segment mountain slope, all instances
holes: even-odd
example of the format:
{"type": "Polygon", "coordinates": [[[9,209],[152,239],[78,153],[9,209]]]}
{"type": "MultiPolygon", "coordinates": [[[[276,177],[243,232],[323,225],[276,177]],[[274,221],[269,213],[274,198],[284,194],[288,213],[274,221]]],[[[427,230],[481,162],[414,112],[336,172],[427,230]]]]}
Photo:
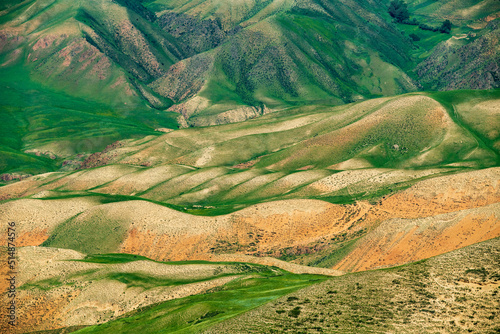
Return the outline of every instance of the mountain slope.
{"type": "Polygon", "coordinates": [[[417,333],[495,333],[498,329],[498,296],[500,285],[498,264],[500,243],[498,238],[423,261],[400,267],[383,270],[365,272],[336,277],[324,282],[298,291],[207,330],[202,333],[250,333],[277,332],[344,333],[348,332],[365,333],[382,332],[417,333]]]}
{"type": "MultiPolygon", "coordinates": [[[[256,14],[259,20],[244,21],[245,15],[236,9],[234,16],[225,17],[222,13],[225,4],[213,12],[204,2],[184,12],[184,6],[174,7],[173,12],[182,11],[181,17],[194,16],[192,20],[209,18],[227,27],[228,35],[219,47],[194,57],[192,61],[184,61],[182,66],[176,66],[164,77],[153,84],[152,88],[178,102],[196,93],[193,98],[172,109],[181,111],[186,118],[192,118],[190,124],[199,125],[221,124],[231,120],[231,116],[222,119],[221,114],[238,108],[239,104],[259,107],[253,112],[247,112],[246,118],[262,114],[268,108],[278,108],[294,103],[308,103],[319,100],[330,100],[337,104],[375,95],[390,95],[417,89],[417,85],[400,69],[410,60],[405,52],[413,47],[409,40],[378,16],[379,10],[374,4],[349,2],[334,5],[328,2],[320,4],[304,1],[295,4],[271,2],[256,14]],[[200,91],[190,90],[187,96],[175,90],[169,83],[178,74],[184,77],[194,77],[200,91]],[[200,63],[206,64],[204,73],[197,73],[200,63]],[[381,72],[385,72],[384,81],[379,81],[381,72]],[[244,27],[239,32],[233,32],[237,27],[244,27]],[[363,7],[370,7],[371,13],[363,7]]],[[[178,26],[170,22],[171,12],[159,17],[160,22],[169,21],[165,27],[175,34],[178,26]]],[[[156,1],[154,7],[158,12],[161,7],[156,1]]],[[[199,34],[195,31],[182,35],[199,34]]],[[[244,6],[240,4],[231,7],[244,6]]]]}
{"type": "Polygon", "coordinates": [[[309,198],[323,199],[336,203],[348,203],[354,200],[377,198],[430,177],[480,168],[498,166],[500,152],[498,146],[498,91],[460,91],[429,94],[413,94],[391,98],[383,98],[337,107],[322,105],[295,108],[273,113],[247,122],[208,128],[194,128],[168,132],[160,136],[150,136],[118,142],[102,151],[87,157],[84,161],[68,159],[65,164],[79,170],[49,174],[0,188],[0,198],[14,198],[39,194],[43,197],[49,197],[88,194],[122,195],[176,205],[190,212],[222,214],[256,203],[278,199],[309,198]]]}
{"type": "MultiPolygon", "coordinates": [[[[28,174],[58,170],[68,160],[80,163],[90,154],[103,149],[117,140],[154,133],[155,129],[163,130],[180,126],[200,126],[239,122],[275,111],[293,112],[299,106],[310,104],[332,106],[376,96],[398,94],[419,89],[490,88],[497,86],[497,4],[483,1],[479,7],[469,2],[457,2],[456,12],[448,5],[442,15],[454,21],[453,36],[420,30],[416,27],[392,23],[384,2],[376,1],[237,1],[109,1],[27,0],[19,3],[5,3],[0,16],[0,83],[2,102],[0,113],[3,123],[14,129],[1,145],[0,171],[7,172],[6,179],[21,178],[28,174]],[[66,133],[86,130],[86,134],[73,138],[66,133]],[[423,39],[416,42],[407,37],[413,31],[423,39]],[[39,124],[46,117],[51,123],[39,124]],[[42,102],[50,108],[38,107],[42,102]]],[[[422,20],[433,20],[433,4],[410,2],[410,11],[422,20]]]]}
{"type": "MultiPolygon", "coordinates": [[[[328,277],[316,275],[296,275],[276,268],[242,263],[211,263],[205,262],[163,263],[155,262],[143,257],[124,254],[112,254],[89,256],[73,251],[53,248],[27,247],[19,249],[19,261],[22,274],[17,277],[18,289],[19,320],[16,327],[16,333],[62,329],[66,332],[130,316],[137,312],[158,307],[171,315],[161,321],[162,330],[176,328],[181,329],[204,328],[306,286],[323,281],[328,277]],[[230,303],[232,308],[223,308],[230,303]]],[[[2,321],[0,329],[10,331],[2,321]]],[[[127,326],[119,332],[134,330],[127,326]]]]}
{"type": "Polygon", "coordinates": [[[493,87],[497,87],[500,83],[500,73],[499,60],[500,48],[498,44],[500,33],[500,22],[497,20],[489,23],[486,27],[476,34],[448,40],[439,44],[433,51],[431,55],[416,68],[416,70],[423,83],[430,89],[435,90],[448,90],[469,88],[478,89],[487,89],[493,87]],[[463,43],[462,39],[466,39],[467,42],[463,43]]]}
{"type": "MultiPolygon", "coordinates": [[[[416,44],[402,32],[407,27],[391,23],[385,3],[377,1],[328,1],[320,0],[246,2],[216,1],[94,1],[78,2],[61,0],[47,1],[26,1],[3,10],[1,31],[3,67],[27,67],[30,79],[71,95],[116,105],[141,100],[158,109],[167,109],[173,102],[177,105],[170,109],[180,113],[190,125],[210,125],[245,120],[286,106],[326,101],[338,104],[381,95],[391,95],[418,90],[422,85],[435,88],[476,87],[474,83],[467,84],[470,73],[478,70],[478,61],[469,64],[465,73],[454,72],[455,80],[442,75],[437,85],[432,86],[427,77],[435,75],[436,57],[442,57],[442,46],[413,73],[413,69],[420,60],[414,57],[415,47],[428,53],[441,39],[454,40],[439,33],[427,34],[424,41],[416,44]],[[461,86],[452,82],[464,82],[461,86]]],[[[495,4],[465,13],[472,5],[463,3],[458,10],[470,23],[496,13],[495,4]]],[[[469,57],[481,42],[468,41],[463,53],[469,57]]],[[[426,7],[411,3],[410,9],[425,19],[426,7]]],[[[461,32],[472,30],[459,21],[461,32]]],[[[489,39],[492,48],[497,37],[480,37],[489,39]]],[[[485,88],[497,87],[494,78],[485,88]]],[[[488,29],[477,34],[489,36],[488,29]]]]}

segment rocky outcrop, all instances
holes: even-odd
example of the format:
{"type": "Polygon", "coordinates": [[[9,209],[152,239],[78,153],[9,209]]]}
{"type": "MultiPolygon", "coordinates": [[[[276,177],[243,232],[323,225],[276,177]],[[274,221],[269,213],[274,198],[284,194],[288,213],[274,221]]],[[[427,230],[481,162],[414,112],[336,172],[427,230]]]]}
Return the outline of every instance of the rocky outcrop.
{"type": "Polygon", "coordinates": [[[242,29],[238,26],[225,30],[220,20],[211,18],[200,20],[197,18],[186,14],[169,11],[158,18],[157,22],[163,29],[176,38],[184,54],[188,57],[212,49],[216,47],[225,41],[227,37],[233,35],[242,29]]]}

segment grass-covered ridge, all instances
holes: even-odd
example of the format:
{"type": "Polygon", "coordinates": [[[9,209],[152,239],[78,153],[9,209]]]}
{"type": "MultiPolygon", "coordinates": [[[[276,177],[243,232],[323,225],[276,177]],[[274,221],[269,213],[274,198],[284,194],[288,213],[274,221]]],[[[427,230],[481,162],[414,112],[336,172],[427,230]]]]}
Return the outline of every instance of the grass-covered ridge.
{"type": "Polygon", "coordinates": [[[85,196],[102,196],[100,202],[105,203],[142,199],[188,213],[206,215],[220,215],[262,202],[285,199],[319,199],[335,203],[352,203],[358,200],[376,201],[382,197],[405,189],[428,178],[484,168],[498,166],[500,153],[495,106],[499,97],[498,90],[484,91],[464,91],[433,93],[416,93],[388,98],[382,98],[340,106],[326,104],[293,108],[266,115],[251,121],[214,127],[182,129],[161,135],[125,140],[96,154],[96,159],[90,159],[86,169],[40,176],[36,184],[23,194],[49,200],[85,196]],[[481,113],[482,118],[473,118],[474,113],[481,113]]]}
{"type": "MultiPolygon", "coordinates": [[[[25,69],[28,77],[46,89],[115,107],[145,104],[155,109],[175,111],[182,114],[184,125],[201,126],[236,122],[259,116],[268,112],[305,104],[322,103],[341,104],[379,96],[387,96],[419,90],[423,88],[438,89],[499,87],[494,75],[486,79],[492,59],[489,51],[477,55],[477,45],[489,45],[486,50],[494,50],[498,29],[494,21],[486,27],[482,25],[498,6],[490,1],[483,1],[479,7],[467,2],[455,1],[457,10],[439,1],[431,3],[412,1],[409,9],[421,22],[433,24],[437,3],[443,8],[444,15],[454,21],[451,35],[425,31],[417,31],[419,40],[410,39],[414,26],[395,24],[387,12],[388,4],[365,1],[360,2],[307,0],[294,1],[181,1],[173,0],[151,1],[94,1],[79,2],[59,0],[48,3],[40,0],[6,5],[0,16],[0,30],[6,39],[0,54],[0,63],[4,69],[25,69]],[[460,47],[463,54],[484,57],[484,67],[468,61],[461,62],[452,54],[460,47]],[[448,67],[442,75],[437,75],[441,58],[452,66],[462,66],[465,70],[461,72],[448,67]],[[479,86],[481,76],[485,76],[484,85],[479,86]],[[471,32],[476,37],[465,37],[471,32]]],[[[5,73],[8,82],[13,82],[17,75],[13,71],[5,73]]],[[[130,108],[135,116],[143,112],[130,108]]]]}
{"type": "MultiPolygon", "coordinates": [[[[52,312],[59,313],[71,323],[73,316],[77,318],[83,313],[89,317],[85,324],[101,324],[85,328],[84,332],[135,332],[139,330],[148,332],[163,331],[170,332],[174,331],[195,332],[208,328],[219,322],[224,321],[301,288],[322,282],[328,277],[319,275],[297,275],[275,267],[247,263],[194,261],[161,263],[130,254],[97,254],[88,256],[61,249],[39,248],[22,248],[20,257],[30,256],[34,259],[38,259],[40,255],[48,253],[53,254],[54,265],[43,262],[32,262],[23,283],[19,288],[20,298],[36,298],[40,295],[43,299],[47,293],[55,297],[47,299],[46,306],[52,312]],[[97,308],[79,308],[80,299],[102,306],[97,308]],[[65,298],[68,309],[64,311],[54,301],[61,297],[65,298]],[[105,293],[94,294],[101,289],[106,289],[105,293]],[[109,302],[113,303],[113,309],[108,309],[109,302]],[[98,320],[94,319],[95,314],[99,315],[98,320]],[[34,267],[41,271],[37,274],[34,267]]],[[[21,312],[26,312],[23,306],[21,312]]]]}

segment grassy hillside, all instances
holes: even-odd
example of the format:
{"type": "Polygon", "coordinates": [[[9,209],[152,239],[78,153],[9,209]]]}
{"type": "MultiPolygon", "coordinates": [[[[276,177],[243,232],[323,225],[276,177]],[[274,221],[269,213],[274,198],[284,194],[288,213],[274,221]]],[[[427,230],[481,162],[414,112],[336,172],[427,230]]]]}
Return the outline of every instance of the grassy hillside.
{"type": "Polygon", "coordinates": [[[435,24],[437,24],[444,19],[449,19],[458,25],[462,23],[471,24],[478,24],[482,21],[484,23],[496,16],[500,10],[500,5],[497,1],[491,0],[478,0],[480,1],[460,0],[445,1],[443,0],[434,1],[416,0],[408,0],[409,9],[415,16],[424,18],[429,20],[433,20],[435,24]]]}
{"type": "MultiPolygon", "coordinates": [[[[181,114],[181,126],[201,126],[236,122],[278,111],[283,115],[303,111],[306,105],[329,107],[372,97],[392,95],[416,90],[423,86],[430,89],[489,88],[498,86],[495,59],[498,37],[495,16],[497,5],[484,0],[480,3],[456,2],[456,7],[440,6],[443,15],[453,20],[453,36],[420,30],[415,26],[392,23],[384,5],[378,2],[310,1],[225,2],[215,1],[103,1],[81,2],[59,0],[6,3],[0,17],[0,64],[2,104],[0,114],[2,124],[9,129],[1,142],[0,171],[11,174],[6,179],[21,178],[25,175],[57,170],[72,161],[66,170],[82,164],[88,154],[100,151],[117,140],[152,134],[155,128],[177,128],[176,113],[181,114]],[[421,41],[413,41],[407,36],[416,32],[421,41]]],[[[436,4],[410,2],[410,12],[421,20],[433,20],[436,4]]],[[[372,165],[390,167],[381,161],[363,156],[372,165]]],[[[303,161],[288,162],[286,168],[300,168],[303,161]]],[[[270,152],[250,152],[248,160],[270,152]]],[[[388,150],[387,158],[399,160],[388,150]]],[[[355,145],[350,151],[360,151],[355,145]]]]}
{"type": "MultiPolygon", "coordinates": [[[[499,166],[499,154],[496,109],[499,90],[486,91],[464,91],[409,95],[377,99],[338,107],[323,105],[293,108],[270,114],[247,122],[214,127],[183,129],[161,135],[121,141],[89,157],[83,162],[70,156],[77,151],[67,153],[66,167],[80,164],[85,169],[44,176],[34,183],[28,182],[9,186],[1,190],[3,198],[13,198],[41,193],[41,197],[51,198],[99,194],[110,196],[129,196],[122,199],[143,199],[175,206],[192,213],[207,214],[222,214],[260,202],[280,199],[309,198],[321,199],[336,203],[349,203],[362,199],[374,200],[430,177],[481,168],[499,166]]],[[[26,148],[39,149],[55,146],[58,140],[70,141],[64,137],[48,137],[51,131],[40,132],[38,141],[26,142],[38,132],[24,136],[26,148]]],[[[136,124],[117,118],[116,124],[120,126],[111,139],[148,133],[136,124]]],[[[90,132],[83,137],[102,145],[91,149],[98,151],[106,142],[90,132]]],[[[70,132],[72,140],[81,145],[81,141],[70,132]]],[[[101,129],[99,134],[104,137],[105,129],[101,129]]]]}
{"type": "Polygon", "coordinates": [[[499,238],[464,248],[460,250],[405,266],[389,269],[365,272],[337,277],[286,296],[234,319],[217,325],[203,333],[256,333],[271,332],[280,333],[295,332],[318,333],[344,333],[348,332],[365,333],[383,332],[412,333],[495,333],[499,330],[498,323],[498,293],[500,293],[500,280],[498,268],[499,252],[499,238]]]}
{"type": "MultiPolygon", "coordinates": [[[[277,265],[278,259],[298,264],[354,271],[411,262],[499,235],[498,222],[498,129],[497,112],[498,90],[419,93],[371,100],[342,106],[316,105],[288,109],[245,122],[219,126],[176,130],[162,135],[123,140],[84,159],[80,169],[38,175],[19,182],[12,182],[0,188],[1,211],[5,219],[18,222],[23,245],[40,245],[78,250],[85,253],[122,252],[146,256],[159,260],[240,260],[277,265]],[[367,250],[376,247],[378,256],[367,256],[367,250]],[[427,247],[433,243],[441,245],[433,252],[427,247]],[[390,247],[383,241],[392,240],[390,247]]],[[[79,162],[68,158],[66,167],[79,162]]]]}
{"type": "MultiPolygon", "coordinates": [[[[52,196],[50,191],[41,192],[29,198],[6,201],[0,205],[0,212],[4,222],[16,221],[19,246],[43,246],[73,249],[85,253],[122,252],[145,256],[161,261],[200,260],[225,261],[245,261],[277,266],[293,272],[324,273],[320,269],[296,265],[306,265],[350,271],[366,270],[411,262],[499,236],[499,168],[491,168],[418,181],[408,189],[381,198],[373,202],[361,201],[347,205],[332,204],[324,201],[305,199],[297,200],[283,199],[279,201],[257,204],[229,214],[214,216],[196,216],[181,207],[168,208],[161,204],[123,196],[90,196],[83,193],[66,196],[52,196]]],[[[365,183],[344,185],[344,179],[356,178],[361,175],[345,173],[338,179],[330,179],[316,186],[326,192],[344,186],[350,191],[373,187],[380,182],[396,182],[402,173],[389,175],[375,174],[365,183]]],[[[206,213],[210,209],[194,204],[195,213],[206,213]]]]}
{"type": "MultiPolygon", "coordinates": [[[[243,263],[218,262],[154,262],[146,258],[124,254],[106,254],[89,256],[69,250],[39,247],[35,248],[19,248],[19,254],[23,272],[18,281],[19,287],[18,298],[20,302],[18,327],[24,332],[41,331],[64,327],[71,332],[82,327],[84,332],[136,333],[138,331],[179,331],[190,332],[202,330],[304,287],[324,281],[328,277],[319,275],[298,275],[273,267],[243,263]],[[53,261],[48,262],[44,260],[49,255],[53,261]]],[[[5,329],[3,321],[0,328],[5,329]]]]}
{"type": "MultiPolygon", "coordinates": [[[[499,333],[500,142],[499,1],[490,0],[407,0],[410,18],[431,27],[394,21],[388,12],[389,0],[349,0],[5,0],[0,5],[0,226],[15,225],[17,326],[14,333],[376,333],[499,333]],[[450,34],[437,30],[445,19],[451,22],[450,34]]],[[[8,266],[0,266],[0,299],[6,300],[8,266]]],[[[7,247],[0,246],[0,260],[7,265],[7,247]]],[[[0,332],[10,332],[6,322],[0,320],[0,332]]]]}
{"type": "MultiPolygon", "coordinates": [[[[148,107],[140,101],[130,102],[121,106],[89,101],[52,90],[30,80],[26,71],[20,68],[2,68],[0,72],[0,88],[2,92],[2,98],[0,102],[0,126],[3,134],[0,140],[0,173],[37,174],[61,169],[65,160],[83,161],[89,154],[101,151],[111,144],[121,139],[142,137],[148,135],[158,135],[155,128],[177,128],[176,115],[172,113],[159,112],[148,107]],[[17,78],[14,83],[11,78],[17,78]]],[[[74,164],[66,168],[75,168],[74,164]]]]}
{"type": "MultiPolygon", "coordinates": [[[[33,279],[34,270],[25,273],[19,294],[23,299],[29,296],[55,296],[68,294],[66,286],[73,285],[73,290],[65,303],[58,303],[56,298],[45,299],[45,309],[49,320],[59,316],[66,331],[78,333],[133,333],[140,331],[147,333],[165,332],[194,333],[255,333],[272,332],[343,333],[353,331],[359,333],[385,332],[412,333],[416,332],[429,333],[441,332],[452,333],[493,333],[497,331],[498,298],[500,279],[497,265],[499,238],[404,266],[332,277],[305,275],[294,275],[274,268],[232,263],[206,264],[157,264],[148,267],[149,274],[144,273],[144,261],[132,260],[126,263],[87,262],[83,255],[62,250],[38,248],[21,250],[22,255],[31,257],[31,265],[42,269],[51,267],[51,271],[33,279]],[[220,276],[228,275],[229,280],[202,294],[161,301],[168,293],[172,277],[183,276],[196,266],[198,278],[203,275],[214,283],[220,276]],[[99,312],[74,308],[82,298],[99,306],[123,293],[121,300],[137,296],[135,300],[141,307],[129,313],[108,310],[99,312]],[[59,260],[52,264],[38,262],[47,252],[59,260]],[[80,327],[71,326],[86,312],[85,322],[79,322],[80,327]],[[105,286],[108,291],[106,295],[92,293],[105,286]],[[151,286],[145,287],[141,280],[146,277],[151,286]],[[81,328],[95,321],[100,324],[81,328]],[[137,275],[136,270],[143,270],[143,274],[137,275]]],[[[190,287],[193,294],[196,290],[195,277],[190,274],[190,283],[186,280],[173,288],[190,287]]],[[[50,328],[50,320],[43,322],[31,322],[28,328],[32,330],[50,328]]],[[[35,305],[22,304],[22,310],[36,315],[40,307],[35,305]]]]}
{"type": "MultiPolygon", "coordinates": [[[[159,17],[160,23],[173,34],[180,34],[180,24],[201,19],[219,22],[222,30],[226,31],[218,47],[194,57],[192,61],[185,61],[153,84],[153,88],[158,92],[182,103],[176,108],[194,125],[220,124],[265,113],[264,106],[269,109],[318,101],[328,101],[337,104],[373,96],[394,94],[417,89],[417,85],[402,70],[410,60],[406,52],[412,48],[411,42],[385,21],[384,9],[368,3],[337,3],[304,1],[297,3],[271,1],[262,3],[262,8],[242,3],[227,5],[232,7],[230,16],[226,15],[226,6],[209,2],[201,2],[196,4],[174,3],[173,10],[170,3],[157,1],[147,6],[162,14],[162,9],[171,9],[177,16],[168,12],[159,17]],[[171,84],[180,71],[182,77],[190,77],[199,88],[199,92],[190,87],[190,91],[180,91],[171,84]],[[258,107],[255,111],[238,110],[238,104],[258,107]],[[186,93],[189,97],[196,93],[193,98],[186,101],[186,93]],[[199,73],[201,64],[204,73],[199,73]]],[[[199,36],[200,31],[183,31],[182,38],[199,36]]],[[[209,32],[201,34],[211,36],[209,32]]]]}
{"type": "MultiPolygon", "coordinates": [[[[241,121],[287,107],[315,103],[341,104],[373,97],[393,95],[417,90],[423,87],[435,89],[472,88],[493,88],[498,86],[488,49],[495,49],[497,37],[491,24],[487,27],[472,25],[495,19],[497,4],[483,1],[479,5],[471,2],[456,2],[456,7],[443,6],[443,16],[454,18],[453,36],[436,32],[416,31],[417,27],[393,23],[387,12],[387,3],[378,1],[325,1],[321,0],[281,1],[166,1],[103,1],[77,2],[64,0],[46,1],[23,1],[15,5],[7,3],[0,16],[1,41],[0,62],[5,68],[26,69],[29,80],[39,83],[45,88],[114,107],[142,104],[161,110],[167,109],[183,114],[183,125],[203,126],[241,121]],[[462,47],[462,60],[455,60],[453,55],[443,55],[444,42],[462,47]],[[437,63],[442,63],[442,56],[450,60],[449,74],[435,75],[442,70],[437,63]],[[420,36],[420,41],[414,41],[407,36],[413,32],[420,36]],[[461,38],[472,31],[477,37],[461,38]],[[468,58],[485,57],[480,63],[468,58]],[[457,71],[455,67],[463,65],[463,72],[457,71]],[[483,80],[491,71],[494,77],[483,80]]],[[[413,2],[409,3],[411,13],[420,20],[434,25],[435,4],[413,2]]],[[[13,81],[16,72],[8,72],[9,83],[13,81]]],[[[444,53],[453,53],[454,46],[444,53]]]]}

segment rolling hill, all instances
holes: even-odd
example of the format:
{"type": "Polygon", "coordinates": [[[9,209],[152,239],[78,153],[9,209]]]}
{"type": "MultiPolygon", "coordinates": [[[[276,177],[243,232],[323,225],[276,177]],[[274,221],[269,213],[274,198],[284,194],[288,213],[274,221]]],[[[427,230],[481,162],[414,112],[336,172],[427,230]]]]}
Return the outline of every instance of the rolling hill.
{"type": "Polygon", "coordinates": [[[495,319],[498,308],[499,277],[498,266],[498,238],[405,266],[333,277],[314,275],[295,275],[275,268],[237,263],[158,263],[136,256],[111,254],[91,257],[73,251],[27,247],[20,250],[20,256],[27,264],[20,291],[24,329],[39,331],[59,327],[62,331],[80,333],[126,333],[162,331],[167,328],[171,331],[198,333],[252,333],[297,331],[343,333],[353,331],[366,334],[375,331],[396,331],[400,333],[469,332],[494,333],[498,327],[495,319]],[[46,263],[47,254],[52,258],[52,262],[46,263]],[[132,306],[138,310],[129,311],[132,306]]]}
{"type": "Polygon", "coordinates": [[[407,0],[409,19],[397,21],[388,12],[390,1],[374,0],[5,0],[0,5],[0,226],[15,226],[15,235],[2,233],[16,247],[0,245],[0,301],[10,303],[8,258],[16,260],[17,327],[0,320],[0,332],[15,333],[332,333],[494,333],[498,332],[500,205],[500,95],[499,44],[500,1],[490,0],[407,0]],[[439,28],[447,19],[450,32],[439,28]]]}
{"type": "MultiPolygon", "coordinates": [[[[348,332],[365,333],[381,332],[418,333],[494,333],[499,330],[497,321],[499,284],[498,259],[499,240],[495,239],[490,241],[463,248],[459,250],[405,266],[383,270],[371,271],[337,277],[288,295],[226,322],[216,325],[202,333],[241,333],[288,332],[301,331],[309,333],[344,333],[348,332]]],[[[109,328],[116,328],[116,323],[109,323],[109,328]]]]}
{"type": "Polygon", "coordinates": [[[80,161],[118,140],[158,133],[153,130],[232,123],[261,116],[271,112],[293,110],[306,105],[337,105],[382,96],[388,96],[425,89],[442,90],[471,88],[489,89],[498,87],[498,24],[496,18],[500,9],[497,1],[455,1],[452,6],[441,1],[431,2],[409,1],[411,16],[435,26],[443,19],[450,19],[454,24],[451,35],[420,30],[415,26],[393,23],[387,12],[387,3],[380,1],[225,1],[110,1],[26,0],[19,2],[4,2],[0,15],[0,65],[1,117],[7,134],[0,144],[0,171],[10,174],[8,179],[60,169],[68,158],[80,161]],[[408,38],[412,34],[418,35],[418,41],[408,38]]]}
{"type": "Polygon", "coordinates": [[[120,252],[136,254],[163,261],[231,259],[269,264],[267,257],[291,261],[297,264],[335,268],[349,271],[401,264],[435,255],[499,235],[498,222],[498,91],[458,91],[432,94],[416,93],[390,98],[383,98],[341,106],[311,106],[269,114],[250,121],[213,127],[183,129],[140,139],[117,142],[113,147],[92,155],[75,171],[41,174],[0,188],[2,217],[19,223],[20,244],[24,246],[46,246],[73,249],[86,254],[120,252]],[[375,246],[381,251],[370,257],[366,253],[375,246]],[[441,245],[431,252],[426,246],[434,243],[441,245]]]}

